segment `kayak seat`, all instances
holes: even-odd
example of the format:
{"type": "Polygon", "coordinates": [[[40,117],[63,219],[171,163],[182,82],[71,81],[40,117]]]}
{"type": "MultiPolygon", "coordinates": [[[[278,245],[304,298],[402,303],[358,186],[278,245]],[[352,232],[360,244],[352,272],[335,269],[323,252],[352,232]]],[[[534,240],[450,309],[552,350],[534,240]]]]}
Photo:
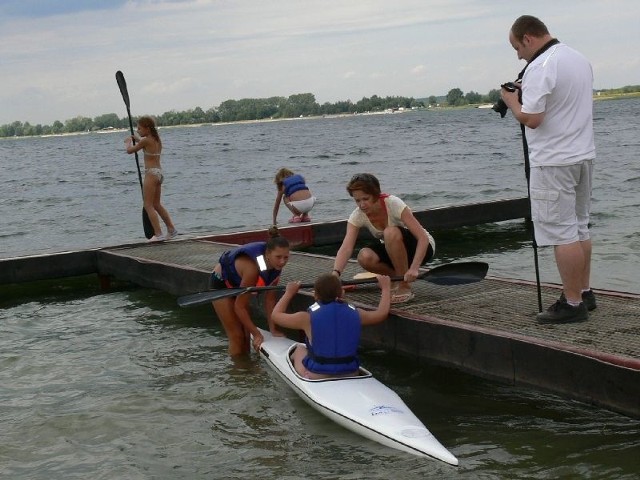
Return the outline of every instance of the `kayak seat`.
{"type": "Polygon", "coordinates": [[[359,368],[359,373],[358,375],[334,377],[317,379],[308,379],[303,377],[298,374],[294,367],[292,360],[292,355],[295,349],[298,345],[305,346],[304,344],[300,343],[292,344],[287,353],[287,359],[288,363],[292,370],[299,379],[308,382],[322,382],[333,381],[350,380],[368,378],[373,376],[371,372],[361,366],[359,368]]]}

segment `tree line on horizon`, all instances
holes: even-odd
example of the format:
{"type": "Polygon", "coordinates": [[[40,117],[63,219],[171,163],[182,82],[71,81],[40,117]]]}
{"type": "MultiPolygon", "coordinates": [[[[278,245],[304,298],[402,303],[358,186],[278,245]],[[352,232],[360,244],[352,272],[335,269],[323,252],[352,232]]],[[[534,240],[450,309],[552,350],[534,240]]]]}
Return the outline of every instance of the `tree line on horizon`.
{"type": "MultiPolygon", "coordinates": [[[[471,90],[465,94],[460,88],[452,88],[446,96],[417,99],[410,97],[393,96],[381,97],[374,95],[369,98],[365,97],[354,103],[350,100],[319,104],[312,93],[295,94],[288,97],[250,98],[223,101],[217,108],[213,107],[205,111],[200,107],[179,112],[172,110],[155,117],[158,126],[169,126],[271,119],[296,118],[300,117],[378,112],[389,110],[442,107],[460,107],[485,103],[495,103],[500,97],[500,89],[494,89],[484,96],[471,90]]],[[[113,129],[129,128],[128,117],[120,117],[113,112],[92,118],[80,116],[62,122],[57,120],[50,125],[33,124],[18,121],[0,126],[0,137],[19,137],[97,131],[113,129]]],[[[613,89],[599,90],[594,94],[617,95],[635,94],[640,92],[640,84],[613,89]]]]}

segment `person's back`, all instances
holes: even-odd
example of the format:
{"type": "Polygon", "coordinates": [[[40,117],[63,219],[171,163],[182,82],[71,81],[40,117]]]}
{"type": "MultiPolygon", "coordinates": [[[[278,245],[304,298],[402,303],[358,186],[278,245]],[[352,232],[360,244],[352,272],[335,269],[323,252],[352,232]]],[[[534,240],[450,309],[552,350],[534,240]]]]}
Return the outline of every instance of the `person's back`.
{"type": "Polygon", "coordinates": [[[276,174],[274,181],[277,187],[277,194],[272,213],[273,225],[276,225],[280,202],[283,201],[289,210],[292,212],[293,216],[289,221],[289,223],[307,222],[311,220],[308,214],[315,204],[316,199],[307,185],[303,176],[295,173],[286,168],[281,168],[276,174]]]}
{"type": "Polygon", "coordinates": [[[303,362],[304,366],[313,373],[335,375],[348,374],[358,370],[359,362],[357,355],[357,351],[360,339],[361,325],[360,315],[354,306],[339,300],[335,300],[327,303],[317,302],[309,307],[311,330],[311,342],[307,343],[307,354],[303,362]]]}
{"type": "Polygon", "coordinates": [[[593,129],[593,75],[590,63],[582,54],[564,44],[559,43],[550,48],[528,65],[523,78],[522,89],[522,113],[545,113],[544,120],[536,129],[527,128],[526,134],[530,151],[531,167],[543,165],[550,166],[569,165],[595,156],[595,149],[593,129]]]}
{"type": "Polygon", "coordinates": [[[289,282],[283,295],[275,306],[271,318],[277,324],[285,328],[303,330],[307,338],[307,345],[298,345],[293,352],[291,359],[296,371],[301,377],[309,379],[319,379],[340,376],[350,376],[359,374],[359,363],[357,355],[361,326],[376,324],[386,320],[390,307],[390,277],[378,275],[377,279],[381,290],[381,297],[377,310],[368,310],[358,309],[342,300],[344,293],[340,280],[330,272],[319,276],[314,284],[314,294],[316,301],[309,309],[293,313],[286,313],[289,304],[300,288],[300,282],[289,282]]]}

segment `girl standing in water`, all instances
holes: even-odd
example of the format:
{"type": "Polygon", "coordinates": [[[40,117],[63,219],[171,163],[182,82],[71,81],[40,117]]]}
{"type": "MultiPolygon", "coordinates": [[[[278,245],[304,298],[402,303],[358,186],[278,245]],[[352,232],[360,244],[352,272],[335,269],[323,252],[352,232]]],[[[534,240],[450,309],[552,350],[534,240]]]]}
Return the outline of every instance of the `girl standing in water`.
{"type": "MultiPolygon", "coordinates": [[[[249,243],[224,252],[212,271],[210,286],[215,289],[278,285],[282,270],[289,260],[290,248],[287,239],[279,235],[277,228],[271,228],[268,241],[249,243]]],[[[264,339],[251,317],[250,306],[251,295],[243,294],[237,296],[221,298],[212,302],[213,307],[225,330],[229,343],[229,353],[232,357],[248,353],[250,349],[250,336],[253,336],[253,347],[258,352],[264,339]]],[[[272,314],[277,298],[275,290],[266,291],[264,299],[265,312],[270,332],[276,336],[284,335],[277,330],[272,318],[272,314]]]]}
{"type": "Polygon", "coordinates": [[[154,236],[148,240],[152,242],[161,241],[175,237],[178,233],[169,214],[160,201],[163,175],[160,163],[162,144],[153,118],[149,116],[143,116],[138,119],[137,126],[138,138],[132,136],[125,139],[126,150],[129,155],[143,149],[145,173],[143,185],[143,192],[144,208],[153,227],[154,236]],[[167,235],[163,234],[160,224],[160,217],[167,227],[167,235]]]}

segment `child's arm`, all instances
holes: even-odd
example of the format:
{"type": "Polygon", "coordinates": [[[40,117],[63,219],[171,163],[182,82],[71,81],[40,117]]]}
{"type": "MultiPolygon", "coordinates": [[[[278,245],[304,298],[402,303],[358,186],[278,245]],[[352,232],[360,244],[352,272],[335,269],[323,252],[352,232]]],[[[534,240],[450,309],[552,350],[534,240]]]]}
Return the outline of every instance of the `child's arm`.
{"type": "Polygon", "coordinates": [[[384,321],[388,317],[391,301],[391,281],[389,276],[383,275],[377,275],[378,283],[381,289],[381,295],[378,307],[373,311],[369,311],[358,309],[360,316],[362,326],[375,324],[384,321]]]}
{"type": "Polygon", "coordinates": [[[352,224],[347,222],[347,229],[341,245],[337,253],[334,261],[333,272],[337,273],[340,277],[352,254],[359,234],[359,228],[352,224]]]}
{"type": "MultiPolygon", "coordinates": [[[[272,290],[268,291],[264,294],[264,303],[265,313],[270,333],[274,336],[283,336],[284,334],[277,329],[274,323],[273,318],[273,312],[276,302],[276,291],[272,290]]],[[[277,281],[271,284],[276,286],[277,281]]]]}
{"type": "Polygon", "coordinates": [[[277,195],[275,201],[273,209],[273,220],[272,225],[277,225],[277,217],[279,210],[280,203],[281,203],[284,192],[283,190],[278,189],[277,195]]]}
{"type": "Polygon", "coordinates": [[[417,240],[417,245],[415,251],[414,257],[409,259],[409,268],[405,275],[405,281],[412,282],[419,276],[419,268],[423,258],[426,254],[429,244],[429,238],[426,231],[411,212],[410,208],[406,207],[402,212],[401,219],[405,224],[411,233],[417,240]]]}
{"type": "Polygon", "coordinates": [[[146,138],[138,139],[133,136],[130,136],[125,139],[125,143],[126,151],[129,154],[136,152],[144,148],[146,144],[146,138]],[[136,143],[134,145],[134,139],[136,143]]]}
{"type": "Polygon", "coordinates": [[[288,314],[286,311],[291,301],[297,293],[300,287],[300,282],[289,282],[286,287],[285,293],[275,305],[271,314],[271,318],[274,323],[285,328],[306,330],[309,324],[309,316],[308,312],[304,311],[288,314]]]}

